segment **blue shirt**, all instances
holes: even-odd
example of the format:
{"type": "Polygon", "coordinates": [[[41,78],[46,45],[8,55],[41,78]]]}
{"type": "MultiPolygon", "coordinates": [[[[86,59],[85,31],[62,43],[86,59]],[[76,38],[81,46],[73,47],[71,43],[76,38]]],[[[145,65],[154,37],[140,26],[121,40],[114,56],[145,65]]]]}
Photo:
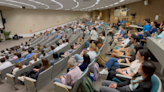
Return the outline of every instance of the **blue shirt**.
{"type": "Polygon", "coordinates": [[[124,35],[122,36],[124,37],[126,33],[126,30],[122,30],[120,33],[120,35],[124,35]]]}
{"type": "Polygon", "coordinates": [[[36,53],[30,53],[32,54],[28,54],[25,58],[25,59],[32,58],[30,57],[36,53]]]}
{"type": "Polygon", "coordinates": [[[19,58],[14,62],[17,63],[24,60],[24,58],[19,58]]]}
{"type": "Polygon", "coordinates": [[[59,35],[55,38],[55,39],[59,38],[63,35],[61,34],[59,35]]]}
{"type": "Polygon", "coordinates": [[[150,24],[148,24],[144,26],[143,29],[143,33],[150,30],[151,28],[150,24]]]}
{"type": "Polygon", "coordinates": [[[120,22],[123,24],[126,22],[124,21],[120,22]]]}
{"type": "Polygon", "coordinates": [[[151,28],[149,31],[150,34],[157,32],[157,28],[155,27],[156,28],[151,28]]]}
{"type": "Polygon", "coordinates": [[[54,50],[53,50],[49,52],[48,55],[50,55],[54,53],[54,50]]]}

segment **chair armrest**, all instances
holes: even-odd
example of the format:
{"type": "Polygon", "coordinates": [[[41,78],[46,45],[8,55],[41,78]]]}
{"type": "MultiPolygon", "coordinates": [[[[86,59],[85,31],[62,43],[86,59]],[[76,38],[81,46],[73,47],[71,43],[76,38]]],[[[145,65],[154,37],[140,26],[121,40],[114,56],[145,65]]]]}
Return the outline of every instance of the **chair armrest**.
{"type": "Polygon", "coordinates": [[[116,74],[117,77],[120,77],[128,79],[132,79],[132,77],[127,76],[120,74],[116,74]]]}
{"type": "Polygon", "coordinates": [[[62,59],[63,58],[67,57],[65,55],[61,55],[62,59]]]}
{"type": "Polygon", "coordinates": [[[119,63],[119,65],[126,66],[131,66],[129,64],[125,63],[119,63]]]}
{"type": "Polygon", "coordinates": [[[32,78],[28,77],[25,77],[25,79],[33,82],[36,82],[36,80],[32,78]]]}
{"type": "Polygon", "coordinates": [[[54,82],[54,85],[57,85],[65,87],[70,90],[72,89],[72,87],[58,82],[54,82]]]}
{"type": "Polygon", "coordinates": [[[15,77],[15,76],[9,73],[7,73],[6,76],[15,77]]]}
{"type": "Polygon", "coordinates": [[[131,56],[120,55],[119,58],[131,58],[131,56]]]}
{"type": "Polygon", "coordinates": [[[120,50],[121,52],[125,52],[127,50],[120,50]]]}
{"type": "Polygon", "coordinates": [[[82,60],[78,60],[78,63],[82,63],[84,61],[82,60]]]}

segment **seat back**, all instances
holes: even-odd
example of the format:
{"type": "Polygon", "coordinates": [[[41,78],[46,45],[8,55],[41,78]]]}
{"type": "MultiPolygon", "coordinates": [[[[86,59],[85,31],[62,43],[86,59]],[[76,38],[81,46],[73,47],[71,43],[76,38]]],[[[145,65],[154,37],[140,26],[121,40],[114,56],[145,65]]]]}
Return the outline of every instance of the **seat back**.
{"type": "Polygon", "coordinates": [[[2,80],[5,79],[7,73],[11,73],[13,68],[14,68],[14,65],[12,65],[6,68],[1,71],[1,78],[2,80]]]}
{"type": "Polygon", "coordinates": [[[78,79],[75,83],[73,87],[70,92],[77,92],[78,89],[83,78],[90,75],[89,69],[88,67],[78,79]]]}
{"type": "Polygon", "coordinates": [[[154,74],[151,78],[152,83],[152,87],[150,92],[161,92],[162,90],[162,85],[161,80],[158,78],[159,77],[154,74]]]}
{"type": "Polygon", "coordinates": [[[40,89],[50,81],[51,81],[51,77],[53,66],[50,67],[39,74],[36,84],[36,87],[38,91],[40,89]]]}
{"type": "Polygon", "coordinates": [[[57,92],[64,92],[69,92],[69,91],[66,87],[58,85],[59,84],[55,84],[54,86],[54,91],[56,92],[55,90],[57,90],[57,92]]]}
{"type": "Polygon", "coordinates": [[[95,61],[95,59],[93,59],[88,66],[89,67],[89,71],[90,70],[95,61]]]}
{"type": "Polygon", "coordinates": [[[48,61],[49,61],[53,59],[53,55],[52,54],[45,57],[48,61]]]}
{"type": "Polygon", "coordinates": [[[35,56],[38,58],[40,57],[41,53],[39,53],[35,56]]]}
{"type": "Polygon", "coordinates": [[[12,64],[15,64],[15,61],[18,59],[14,59],[10,61],[12,64]]]}

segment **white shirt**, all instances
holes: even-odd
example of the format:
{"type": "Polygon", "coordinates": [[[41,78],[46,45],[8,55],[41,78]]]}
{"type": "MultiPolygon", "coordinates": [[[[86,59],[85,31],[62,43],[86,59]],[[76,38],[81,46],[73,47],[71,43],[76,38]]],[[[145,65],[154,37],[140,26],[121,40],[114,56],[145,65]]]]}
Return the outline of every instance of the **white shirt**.
{"type": "Polygon", "coordinates": [[[136,74],[137,73],[139,68],[141,64],[142,63],[138,63],[139,61],[140,60],[135,60],[130,66],[128,70],[127,71],[128,74],[131,75],[129,74],[135,73],[136,74]]]}
{"type": "Polygon", "coordinates": [[[121,46],[124,46],[130,42],[130,39],[128,38],[123,41],[122,42],[121,46]]]}
{"type": "Polygon", "coordinates": [[[2,70],[6,68],[11,66],[13,64],[10,62],[3,62],[5,63],[1,63],[0,68],[0,74],[2,70]]]}
{"type": "Polygon", "coordinates": [[[55,33],[56,31],[57,30],[53,30],[52,33],[55,33]]]}
{"type": "Polygon", "coordinates": [[[13,75],[17,74],[16,73],[19,69],[20,68],[14,68],[12,72],[13,75]]]}
{"type": "Polygon", "coordinates": [[[120,30],[115,34],[120,34],[121,30],[120,30]]]}
{"type": "Polygon", "coordinates": [[[57,47],[54,49],[54,53],[55,52],[61,49],[61,45],[57,47]]]}
{"type": "Polygon", "coordinates": [[[30,63],[32,64],[40,60],[37,58],[37,61],[31,60],[30,63]]]}
{"type": "Polygon", "coordinates": [[[90,51],[86,54],[88,54],[91,60],[92,61],[97,55],[96,51],[90,51]]]}
{"type": "Polygon", "coordinates": [[[98,33],[94,30],[92,30],[91,33],[91,40],[97,40],[98,38],[98,33]]]}

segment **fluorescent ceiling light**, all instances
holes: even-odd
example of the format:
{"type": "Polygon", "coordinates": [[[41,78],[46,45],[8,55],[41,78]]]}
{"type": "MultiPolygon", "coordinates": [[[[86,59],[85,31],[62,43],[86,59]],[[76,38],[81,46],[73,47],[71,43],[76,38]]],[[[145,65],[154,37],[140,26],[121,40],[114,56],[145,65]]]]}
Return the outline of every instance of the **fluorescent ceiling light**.
{"type": "Polygon", "coordinates": [[[124,2],[126,0],[121,0],[118,2],[124,2]]]}
{"type": "Polygon", "coordinates": [[[120,2],[116,2],[116,3],[113,4],[115,5],[120,4],[118,3],[120,2]]]}
{"type": "Polygon", "coordinates": [[[15,3],[22,4],[24,5],[33,7],[35,9],[37,8],[33,5],[21,2],[12,0],[4,0],[7,1],[15,3]]]}
{"type": "Polygon", "coordinates": [[[4,4],[12,6],[16,6],[17,7],[22,8],[22,6],[14,4],[4,2],[0,2],[0,4],[4,4]]]}
{"type": "Polygon", "coordinates": [[[67,10],[71,10],[69,9],[64,9],[67,10]]]}
{"type": "Polygon", "coordinates": [[[55,9],[57,10],[64,8],[63,7],[63,5],[55,0],[51,0],[51,1],[56,3],[61,6],[60,7],[60,8],[55,9]]]}
{"type": "Polygon", "coordinates": [[[100,7],[103,8],[105,7],[100,7]]]}
{"type": "Polygon", "coordinates": [[[106,8],[110,6],[105,6],[106,8]]]}
{"type": "Polygon", "coordinates": [[[95,8],[98,9],[100,8],[95,8]]]}
{"type": "Polygon", "coordinates": [[[49,9],[49,6],[48,5],[37,1],[32,0],[28,0],[30,1],[38,4],[43,5],[47,7],[46,9],[49,9]]]}
{"type": "Polygon", "coordinates": [[[112,4],[108,6],[113,6],[113,4],[112,4]]]}
{"type": "Polygon", "coordinates": [[[79,6],[79,2],[76,1],[76,0],[72,0],[78,4],[76,6],[71,9],[73,9],[77,8],[79,6]]]}
{"type": "Polygon", "coordinates": [[[84,8],[81,9],[88,9],[93,7],[101,1],[99,0],[97,0],[96,3],[88,7],[84,8]]]}

